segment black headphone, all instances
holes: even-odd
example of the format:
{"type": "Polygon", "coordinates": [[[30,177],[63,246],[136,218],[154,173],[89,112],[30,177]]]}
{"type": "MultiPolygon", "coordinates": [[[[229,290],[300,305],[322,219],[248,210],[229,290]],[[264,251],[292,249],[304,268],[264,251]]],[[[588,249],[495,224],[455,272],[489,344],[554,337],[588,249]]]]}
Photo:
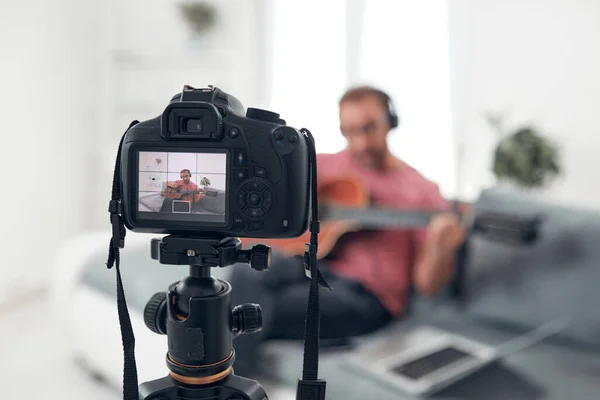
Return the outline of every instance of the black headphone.
{"type": "Polygon", "coordinates": [[[381,90],[377,89],[374,89],[375,93],[376,92],[386,100],[388,108],[388,118],[391,129],[398,127],[400,120],[398,113],[397,113],[394,105],[392,100],[389,95],[381,90]]]}

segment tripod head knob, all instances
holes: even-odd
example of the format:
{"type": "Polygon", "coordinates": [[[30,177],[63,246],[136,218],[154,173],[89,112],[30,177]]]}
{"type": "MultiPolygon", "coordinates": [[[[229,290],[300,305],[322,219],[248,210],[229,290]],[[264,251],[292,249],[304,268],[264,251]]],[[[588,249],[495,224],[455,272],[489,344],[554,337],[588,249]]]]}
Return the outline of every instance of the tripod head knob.
{"type": "Polygon", "coordinates": [[[248,334],[257,332],[262,330],[262,311],[260,305],[256,304],[246,303],[234,307],[232,311],[233,320],[232,329],[234,335],[237,336],[241,334],[248,334]]]}
{"type": "Polygon", "coordinates": [[[271,256],[272,252],[270,247],[262,244],[258,244],[253,246],[251,250],[239,250],[238,261],[241,262],[249,263],[252,268],[259,271],[264,271],[269,269],[271,265],[271,256]]]}
{"type": "Polygon", "coordinates": [[[167,333],[166,322],[166,302],[167,296],[165,292],[158,292],[153,295],[149,301],[148,301],[144,310],[144,320],[145,324],[152,332],[163,335],[167,333]]]}

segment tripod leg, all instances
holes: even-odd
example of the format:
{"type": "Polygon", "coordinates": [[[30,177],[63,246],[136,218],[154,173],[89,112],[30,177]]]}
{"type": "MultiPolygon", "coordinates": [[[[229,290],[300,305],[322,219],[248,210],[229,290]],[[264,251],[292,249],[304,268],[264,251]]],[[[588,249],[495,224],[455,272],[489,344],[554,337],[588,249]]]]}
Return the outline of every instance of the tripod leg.
{"type": "Polygon", "coordinates": [[[169,376],[164,377],[153,381],[143,383],[139,388],[140,400],[179,400],[183,399],[214,400],[268,400],[268,397],[259,382],[234,375],[230,375],[221,381],[213,384],[200,386],[182,385],[169,376]]]}

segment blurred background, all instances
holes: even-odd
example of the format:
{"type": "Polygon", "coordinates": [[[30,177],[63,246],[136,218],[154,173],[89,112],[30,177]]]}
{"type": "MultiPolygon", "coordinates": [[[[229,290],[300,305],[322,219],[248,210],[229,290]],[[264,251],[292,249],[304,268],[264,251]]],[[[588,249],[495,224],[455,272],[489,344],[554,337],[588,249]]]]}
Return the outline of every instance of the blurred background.
{"type": "MultiPolygon", "coordinates": [[[[84,378],[76,364],[71,364],[67,342],[63,353],[49,338],[64,326],[49,317],[53,313],[76,324],[69,300],[59,309],[22,308],[46,298],[75,252],[84,251],[71,241],[95,232],[102,251],[107,251],[110,234],[107,209],[117,148],[122,134],[132,120],[144,120],[160,114],[172,96],[186,84],[198,87],[214,85],[238,97],[246,107],[266,108],[278,112],[291,126],[309,128],[315,137],[318,152],[337,152],[345,147],[339,129],[338,100],[349,84],[374,83],[390,93],[401,116],[401,126],[390,138],[391,150],[438,184],[446,197],[475,202],[483,190],[502,186],[501,167],[495,168],[494,155],[502,139],[527,126],[554,144],[560,155],[560,175],[547,185],[533,188],[515,178],[508,187],[550,204],[595,215],[600,208],[600,170],[596,164],[600,142],[596,110],[600,100],[600,2],[593,0],[331,0],[327,1],[223,0],[101,0],[0,0],[0,113],[3,121],[1,169],[7,174],[1,203],[3,210],[0,252],[0,355],[6,364],[2,382],[8,385],[10,398],[36,393],[32,387],[22,387],[16,377],[32,384],[55,367],[69,376],[48,389],[46,398],[60,398],[59,389],[84,378]],[[55,354],[32,376],[27,364],[46,353],[55,354]]],[[[118,399],[118,392],[86,384],[77,397],[118,399]]],[[[122,369],[118,330],[111,330],[115,368],[117,379],[122,369]]],[[[98,263],[98,269],[113,284],[115,274],[98,263]]],[[[116,300],[109,298],[111,318],[116,318],[116,300]]],[[[67,300],[70,291],[66,285],[57,290],[67,300]]],[[[155,362],[163,368],[162,348],[155,362]]],[[[145,252],[150,237],[142,239],[145,252]]],[[[88,344],[103,342],[98,336],[88,344]]]]}

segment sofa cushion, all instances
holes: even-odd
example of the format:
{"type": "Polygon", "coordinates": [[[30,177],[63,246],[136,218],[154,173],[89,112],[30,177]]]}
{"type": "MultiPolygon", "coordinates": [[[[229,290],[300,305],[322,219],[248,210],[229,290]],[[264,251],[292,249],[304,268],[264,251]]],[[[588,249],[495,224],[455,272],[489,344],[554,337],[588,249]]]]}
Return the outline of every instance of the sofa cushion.
{"type": "Polygon", "coordinates": [[[199,201],[199,205],[201,208],[214,213],[225,213],[225,209],[226,201],[225,191],[211,188],[207,189],[212,193],[204,197],[199,201]]]}
{"type": "Polygon", "coordinates": [[[596,310],[600,300],[600,213],[550,205],[533,196],[497,189],[485,190],[475,206],[475,210],[491,210],[524,215],[543,214],[539,241],[531,247],[512,247],[475,238],[470,243],[471,256],[467,263],[466,276],[467,306],[468,312],[475,316],[489,317],[533,327],[560,317],[567,317],[571,322],[568,335],[600,345],[600,313],[596,310]]]}

